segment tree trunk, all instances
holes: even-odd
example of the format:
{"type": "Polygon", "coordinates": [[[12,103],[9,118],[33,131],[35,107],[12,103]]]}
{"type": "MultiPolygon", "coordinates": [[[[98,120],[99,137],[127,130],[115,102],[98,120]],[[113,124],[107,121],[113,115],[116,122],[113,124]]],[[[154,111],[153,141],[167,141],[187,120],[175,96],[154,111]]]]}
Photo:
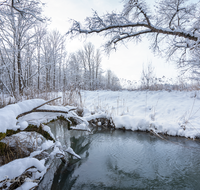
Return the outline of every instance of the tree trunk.
{"type": "Polygon", "coordinates": [[[22,75],[21,60],[21,56],[20,47],[18,44],[18,50],[17,59],[18,73],[18,81],[19,85],[18,83],[19,87],[19,93],[21,96],[23,92],[22,87],[22,75]]]}

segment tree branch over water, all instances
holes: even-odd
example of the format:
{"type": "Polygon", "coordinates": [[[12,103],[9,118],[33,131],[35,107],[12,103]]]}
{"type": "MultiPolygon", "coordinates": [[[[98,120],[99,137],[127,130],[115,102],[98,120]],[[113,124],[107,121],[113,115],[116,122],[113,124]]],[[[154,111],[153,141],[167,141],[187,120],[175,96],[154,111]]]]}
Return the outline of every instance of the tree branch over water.
{"type": "Polygon", "coordinates": [[[127,43],[128,41],[139,42],[141,41],[143,37],[147,37],[152,43],[151,48],[155,51],[159,52],[159,54],[164,53],[169,58],[176,54],[176,59],[179,66],[184,66],[194,64],[192,57],[199,55],[200,45],[199,39],[200,35],[200,20],[199,13],[200,3],[192,3],[185,0],[178,1],[176,0],[161,0],[156,3],[155,7],[155,11],[150,11],[147,1],[141,0],[124,0],[124,7],[122,11],[118,13],[113,12],[100,16],[95,11],[92,17],[86,17],[84,26],[79,21],[72,20],[72,25],[67,34],[73,38],[74,37],[81,34],[102,34],[107,40],[105,47],[106,52],[109,53],[112,49],[116,49],[117,44],[122,43],[127,43]],[[184,56],[186,51],[188,56],[184,56]]]}

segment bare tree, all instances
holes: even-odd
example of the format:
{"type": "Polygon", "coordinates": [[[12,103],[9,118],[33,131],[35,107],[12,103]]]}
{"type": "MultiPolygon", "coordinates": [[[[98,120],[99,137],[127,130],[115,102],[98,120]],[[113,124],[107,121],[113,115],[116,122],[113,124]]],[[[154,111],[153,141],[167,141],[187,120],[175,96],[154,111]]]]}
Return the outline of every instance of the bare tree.
{"type": "Polygon", "coordinates": [[[125,43],[128,41],[132,40],[136,42],[140,41],[146,35],[152,42],[152,46],[153,50],[161,51],[165,52],[167,56],[171,57],[177,53],[179,59],[177,60],[180,66],[188,65],[192,66],[194,62],[192,58],[200,48],[199,38],[200,34],[200,20],[199,13],[200,7],[199,3],[191,3],[186,0],[159,0],[155,7],[155,13],[151,12],[147,4],[144,0],[124,0],[124,7],[121,13],[108,13],[100,17],[95,11],[92,17],[87,17],[85,26],[74,20],[72,21],[72,25],[67,34],[71,34],[73,37],[79,34],[84,34],[101,33],[108,38],[105,48],[109,53],[111,49],[115,49],[118,43],[125,43]],[[160,46],[162,41],[166,46],[160,46]]]}
{"type": "Polygon", "coordinates": [[[56,81],[57,67],[60,62],[61,62],[62,56],[63,45],[65,41],[65,39],[63,35],[61,35],[58,31],[54,31],[50,34],[49,38],[50,36],[51,47],[51,51],[52,61],[53,71],[52,76],[53,74],[53,89],[56,90],[56,83],[57,79],[56,81]]]}
{"type": "Polygon", "coordinates": [[[100,80],[99,79],[100,77],[98,76],[102,74],[100,72],[101,68],[101,60],[102,62],[101,54],[99,49],[97,49],[96,52],[94,59],[95,67],[95,88],[98,89],[99,87],[100,80]]]}
{"type": "Polygon", "coordinates": [[[71,85],[73,85],[74,88],[79,88],[81,86],[82,70],[81,72],[82,68],[80,62],[79,56],[77,51],[76,53],[72,53],[70,56],[69,61],[69,68],[68,66],[69,75],[68,75],[71,85]]]}
{"type": "Polygon", "coordinates": [[[36,52],[37,68],[37,77],[38,75],[37,86],[38,90],[40,90],[40,81],[41,83],[40,79],[41,61],[41,52],[42,44],[42,40],[46,34],[47,33],[46,26],[44,25],[39,24],[34,27],[35,33],[36,34],[35,37],[36,52]]]}
{"type": "Polygon", "coordinates": [[[85,44],[84,48],[84,52],[86,63],[86,67],[88,67],[88,73],[89,89],[91,90],[93,86],[93,79],[94,63],[94,45],[90,42],[86,44],[85,44]]]}
{"type": "Polygon", "coordinates": [[[86,44],[85,43],[83,50],[79,50],[78,54],[79,58],[78,58],[83,68],[83,79],[85,84],[84,85],[85,89],[94,90],[98,88],[99,78],[99,77],[101,74],[101,53],[99,49],[95,50],[95,49],[94,45],[90,42],[86,44]]]}
{"type": "Polygon", "coordinates": [[[148,89],[149,89],[151,85],[152,85],[154,81],[155,75],[154,69],[155,69],[152,65],[151,63],[147,63],[149,64],[145,67],[143,64],[143,68],[141,76],[141,81],[143,88],[148,89]]]}

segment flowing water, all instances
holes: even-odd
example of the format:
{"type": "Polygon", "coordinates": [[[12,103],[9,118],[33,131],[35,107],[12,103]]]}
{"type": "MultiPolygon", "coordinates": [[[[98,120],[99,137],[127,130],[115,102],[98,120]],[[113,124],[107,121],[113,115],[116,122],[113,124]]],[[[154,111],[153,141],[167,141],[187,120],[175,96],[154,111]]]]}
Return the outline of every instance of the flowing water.
{"type": "Polygon", "coordinates": [[[129,189],[200,189],[200,142],[178,137],[167,137],[167,141],[161,139],[149,133],[141,132],[136,132],[113,130],[97,130],[92,134],[88,134],[87,132],[75,131],[68,131],[63,123],[56,123],[51,124],[51,128],[55,135],[61,140],[63,145],[70,146],[74,149],[75,152],[81,156],[81,160],[69,157],[69,163],[61,166],[55,174],[52,189],[62,190],[66,190],[70,189],[75,190],[85,190],[120,189],[124,190],[129,189]]]}

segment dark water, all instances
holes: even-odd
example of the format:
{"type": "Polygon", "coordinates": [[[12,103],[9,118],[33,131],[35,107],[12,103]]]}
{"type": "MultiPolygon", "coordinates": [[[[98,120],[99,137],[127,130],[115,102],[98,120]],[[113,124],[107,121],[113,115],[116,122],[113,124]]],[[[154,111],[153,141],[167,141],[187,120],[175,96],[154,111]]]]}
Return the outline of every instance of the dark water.
{"type": "Polygon", "coordinates": [[[89,135],[83,132],[63,130],[62,135],[69,137],[70,141],[67,141],[65,137],[61,137],[64,143],[68,144],[70,143],[75,152],[83,158],[79,161],[71,158],[68,165],[62,165],[55,175],[52,189],[66,190],[70,189],[77,190],[91,190],[95,189],[99,190],[106,189],[160,189],[200,189],[200,142],[189,140],[184,138],[168,137],[168,141],[165,141],[148,133],[142,132],[104,131],[97,131],[93,134],[89,135]]]}

